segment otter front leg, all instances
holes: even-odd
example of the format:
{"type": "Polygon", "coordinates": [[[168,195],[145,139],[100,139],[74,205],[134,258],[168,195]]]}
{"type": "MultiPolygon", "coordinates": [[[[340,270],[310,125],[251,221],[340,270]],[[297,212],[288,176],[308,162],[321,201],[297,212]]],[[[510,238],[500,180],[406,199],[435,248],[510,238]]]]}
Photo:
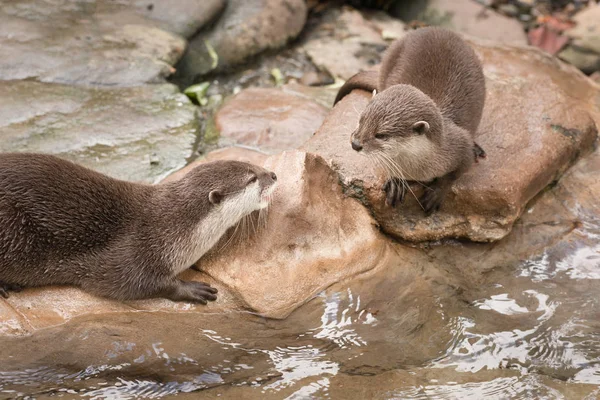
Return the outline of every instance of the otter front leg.
{"type": "Polygon", "coordinates": [[[450,189],[453,183],[456,179],[456,173],[450,173],[440,178],[437,178],[426,187],[423,195],[421,196],[419,201],[427,216],[428,216],[439,209],[446,195],[450,189]]]}
{"type": "Polygon", "coordinates": [[[23,288],[22,286],[14,284],[10,284],[0,281],[0,296],[7,298],[9,297],[9,292],[11,291],[16,292],[20,292],[23,288]]]}
{"type": "Polygon", "coordinates": [[[402,182],[401,178],[392,178],[387,181],[382,189],[386,192],[386,204],[390,206],[394,207],[398,204],[403,203],[405,197],[406,191],[406,183],[402,182]]]}
{"type": "Polygon", "coordinates": [[[203,282],[187,281],[176,279],[173,283],[172,287],[167,290],[163,295],[164,297],[174,301],[186,301],[197,302],[206,305],[208,301],[213,301],[217,299],[216,294],[218,290],[203,282]]]}

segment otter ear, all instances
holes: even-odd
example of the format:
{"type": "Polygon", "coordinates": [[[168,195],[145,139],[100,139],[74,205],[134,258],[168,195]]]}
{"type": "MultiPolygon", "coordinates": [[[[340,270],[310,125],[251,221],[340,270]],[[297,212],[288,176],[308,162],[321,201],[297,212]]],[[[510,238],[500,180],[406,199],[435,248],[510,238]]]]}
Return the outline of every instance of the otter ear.
{"type": "Polygon", "coordinates": [[[215,205],[220,203],[224,197],[222,193],[216,190],[214,190],[209,193],[209,199],[210,203],[215,204],[215,205]]]}
{"type": "Polygon", "coordinates": [[[372,98],[375,97],[377,93],[377,89],[374,89],[372,93],[372,98]]]}
{"type": "Polygon", "coordinates": [[[424,121],[419,121],[415,123],[414,123],[412,127],[414,133],[420,135],[424,134],[428,132],[430,128],[428,122],[424,121]]]}

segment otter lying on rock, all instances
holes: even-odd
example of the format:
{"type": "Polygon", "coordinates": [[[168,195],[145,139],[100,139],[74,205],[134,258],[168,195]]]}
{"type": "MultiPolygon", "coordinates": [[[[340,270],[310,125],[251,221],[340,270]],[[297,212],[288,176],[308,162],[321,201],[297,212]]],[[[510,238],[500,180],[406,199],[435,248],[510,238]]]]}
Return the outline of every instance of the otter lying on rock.
{"type": "Polygon", "coordinates": [[[178,181],[155,185],[147,185],[121,181],[50,155],[0,153],[0,295],[8,296],[7,290],[18,290],[22,287],[49,285],[75,285],[96,295],[122,300],[162,297],[177,301],[191,301],[205,304],[215,299],[217,290],[205,283],[182,281],[176,277],[215,245],[226,230],[254,211],[268,207],[276,181],[275,174],[255,165],[234,161],[217,161],[199,165],[178,181]]]}
{"type": "Polygon", "coordinates": [[[403,202],[408,181],[429,182],[419,202],[428,215],[439,208],[443,199],[456,179],[462,175],[480,157],[485,157],[484,150],[473,141],[482,115],[485,99],[485,81],[481,65],[473,49],[458,35],[446,29],[429,27],[412,31],[390,46],[383,58],[379,73],[372,71],[361,72],[353,76],[339,89],[334,105],[354,89],[373,91],[374,96],[360,117],[359,126],[351,135],[352,149],[362,151],[388,172],[390,177],[384,188],[386,192],[386,203],[392,206],[403,202]]]}

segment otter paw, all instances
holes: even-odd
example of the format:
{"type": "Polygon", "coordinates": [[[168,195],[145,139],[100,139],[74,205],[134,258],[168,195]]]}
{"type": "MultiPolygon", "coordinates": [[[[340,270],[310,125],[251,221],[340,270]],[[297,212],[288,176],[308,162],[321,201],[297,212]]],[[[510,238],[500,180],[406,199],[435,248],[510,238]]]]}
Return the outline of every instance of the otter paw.
{"type": "Polygon", "coordinates": [[[217,299],[216,293],[219,291],[204,282],[186,281],[180,281],[173,295],[169,297],[171,300],[178,301],[186,301],[197,302],[206,305],[208,301],[213,301],[217,299]]]}
{"type": "Polygon", "coordinates": [[[483,148],[476,143],[474,143],[473,149],[474,157],[476,164],[479,160],[479,158],[486,158],[486,153],[483,148]]]}
{"type": "Polygon", "coordinates": [[[396,205],[404,202],[406,191],[406,184],[402,182],[400,178],[392,178],[387,181],[382,189],[386,192],[386,204],[389,206],[396,207],[396,205]]]}
{"type": "Polygon", "coordinates": [[[426,215],[429,216],[434,212],[438,211],[442,203],[444,195],[444,191],[439,188],[433,186],[426,189],[424,193],[420,199],[420,203],[424,210],[426,215]]]}
{"type": "Polygon", "coordinates": [[[9,297],[9,292],[11,291],[16,292],[20,292],[23,288],[22,286],[14,284],[8,284],[0,281],[0,296],[7,298],[9,297]]]}

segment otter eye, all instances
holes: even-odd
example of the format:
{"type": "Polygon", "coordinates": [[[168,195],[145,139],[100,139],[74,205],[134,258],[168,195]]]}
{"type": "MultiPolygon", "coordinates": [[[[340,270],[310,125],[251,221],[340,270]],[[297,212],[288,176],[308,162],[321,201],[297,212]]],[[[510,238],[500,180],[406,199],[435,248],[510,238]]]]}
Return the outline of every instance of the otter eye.
{"type": "Polygon", "coordinates": [[[250,184],[254,183],[258,180],[257,176],[253,176],[249,179],[248,184],[250,184]]]}
{"type": "Polygon", "coordinates": [[[389,136],[389,135],[381,133],[377,133],[375,136],[376,139],[379,139],[384,140],[388,138],[389,136]]]}

